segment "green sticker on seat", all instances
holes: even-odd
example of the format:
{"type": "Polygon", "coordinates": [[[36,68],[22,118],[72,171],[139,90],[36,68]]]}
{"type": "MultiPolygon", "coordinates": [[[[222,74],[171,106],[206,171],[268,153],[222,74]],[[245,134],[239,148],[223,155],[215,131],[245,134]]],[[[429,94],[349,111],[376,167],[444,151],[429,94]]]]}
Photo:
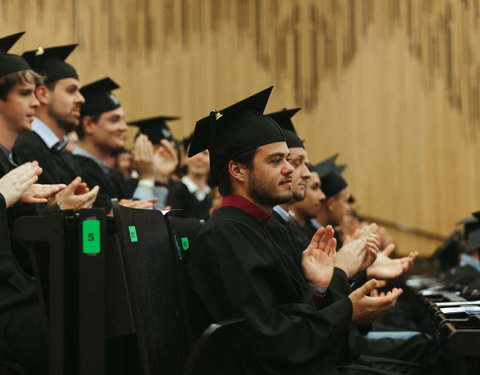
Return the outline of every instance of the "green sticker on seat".
{"type": "Polygon", "coordinates": [[[100,220],[84,220],[82,224],[83,244],[83,253],[88,254],[96,254],[100,253],[100,220]]]}
{"type": "Polygon", "coordinates": [[[129,226],[128,229],[129,229],[130,239],[132,243],[137,242],[138,242],[138,239],[136,231],[136,227],[134,226],[129,226]]]}
{"type": "Polygon", "coordinates": [[[189,242],[188,237],[183,237],[181,238],[183,250],[185,251],[189,249],[189,242]]]}

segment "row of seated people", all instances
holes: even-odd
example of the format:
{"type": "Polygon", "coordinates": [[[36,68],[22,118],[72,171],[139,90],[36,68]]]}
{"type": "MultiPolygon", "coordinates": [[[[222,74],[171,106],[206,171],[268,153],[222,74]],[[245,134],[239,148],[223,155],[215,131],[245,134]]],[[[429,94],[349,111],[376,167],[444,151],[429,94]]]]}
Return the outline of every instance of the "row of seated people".
{"type": "MultiPolygon", "coordinates": [[[[436,342],[417,331],[395,339],[390,332],[369,337],[364,327],[377,320],[395,305],[402,293],[400,288],[377,292],[381,280],[396,278],[408,270],[417,254],[395,259],[390,258],[394,248],[383,231],[373,224],[356,229],[349,224],[342,237],[332,228],[341,225],[349,211],[349,189],[332,157],[311,167],[305,146],[296,133],[291,118],[299,109],[263,114],[272,89],[267,89],[198,121],[188,151],[189,159],[202,158],[188,165],[191,173],[181,186],[174,176],[178,161],[168,134],[153,140],[144,135],[137,138],[133,154],[138,180],[130,182],[107,164],[112,152],[124,146],[125,112],[112,91],[119,86],[106,77],[81,88],[76,70],[64,61],[76,45],[28,51],[22,57],[6,53],[21,34],[0,39],[0,127],[7,135],[0,134],[2,174],[6,176],[22,168],[32,169],[34,176],[25,184],[35,191],[35,197],[12,207],[10,225],[3,228],[11,234],[11,222],[20,216],[58,210],[100,207],[111,213],[111,198],[118,198],[123,206],[140,209],[164,208],[176,197],[170,208],[182,208],[192,191],[196,198],[209,195],[205,177],[209,170],[211,183],[221,197],[216,209],[203,226],[192,247],[187,269],[192,320],[197,334],[212,322],[237,317],[246,318],[247,327],[228,362],[228,373],[308,374],[315,373],[442,373],[448,369],[436,342]],[[72,155],[65,149],[66,135],[74,127],[80,140],[72,155]]],[[[18,328],[25,336],[15,332],[15,340],[2,334],[2,357],[18,362],[34,373],[47,373],[45,331],[40,324],[31,328],[9,304],[2,311],[2,321],[18,328]]],[[[20,244],[5,244],[2,282],[16,293],[16,304],[39,318],[31,267],[20,244]]]]}

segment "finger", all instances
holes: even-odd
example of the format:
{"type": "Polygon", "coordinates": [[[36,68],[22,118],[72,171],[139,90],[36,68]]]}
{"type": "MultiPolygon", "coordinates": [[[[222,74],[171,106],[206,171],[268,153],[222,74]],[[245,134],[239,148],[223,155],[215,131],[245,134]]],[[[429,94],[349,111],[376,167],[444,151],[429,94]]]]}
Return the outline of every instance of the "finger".
{"type": "Polygon", "coordinates": [[[389,256],[392,254],[395,249],[395,245],[393,244],[389,244],[391,245],[387,246],[383,252],[384,255],[389,256]]]}
{"type": "Polygon", "coordinates": [[[334,233],[333,227],[330,225],[328,225],[325,229],[323,236],[320,238],[319,245],[320,248],[323,249],[328,246],[328,244],[333,237],[334,233]]]}
{"type": "Polygon", "coordinates": [[[377,280],[377,288],[382,288],[386,286],[387,282],[384,280],[377,280]]]}
{"type": "Polygon", "coordinates": [[[318,229],[314,235],[310,243],[309,247],[311,246],[314,248],[318,248],[319,246],[320,241],[324,234],[325,230],[325,228],[321,227],[323,228],[318,229]]]}
{"type": "Polygon", "coordinates": [[[334,238],[333,237],[330,243],[330,246],[327,252],[327,255],[330,257],[332,257],[336,254],[337,240],[334,238]]]}
{"type": "Polygon", "coordinates": [[[77,187],[81,182],[81,178],[80,177],[77,177],[65,188],[65,192],[68,193],[74,193],[77,187]]]}
{"type": "Polygon", "coordinates": [[[361,288],[362,290],[362,294],[367,295],[372,291],[377,288],[377,282],[375,279],[371,279],[365,283],[361,288]]]}

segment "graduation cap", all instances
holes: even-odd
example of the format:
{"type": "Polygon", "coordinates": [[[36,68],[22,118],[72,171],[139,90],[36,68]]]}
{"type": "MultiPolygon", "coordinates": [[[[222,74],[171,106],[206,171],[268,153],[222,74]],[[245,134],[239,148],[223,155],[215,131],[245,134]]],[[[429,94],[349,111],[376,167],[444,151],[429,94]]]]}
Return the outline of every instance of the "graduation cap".
{"type": "Polygon", "coordinates": [[[337,174],[341,175],[341,174],[345,169],[346,168],[346,164],[341,164],[343,165],[334,165],[333,169],[336,174],[337,172],[337,174]]]}
{"type": "Polygon", "coordinates": [[[317,172],[320,178],[320,179],[328,175],[333,169],[335,165],[334,163],[336,159],[338,156],[338,154],[336,154],[315,165],[311,167],[311,170],[317,172]]]}
{"type": "Polygon", "coordinates": [[[346,182],[343,178],[338,172],[338,166],[335,165],[335,161],[339,155],[337,153],[321,162],[317,165],[318,173],[322,175],[320,178],[321,180],[322,191],[324,192],[327,198],[333,196],[348,186],[346,182]]]}
{"type": "Polygon", "coordinates": [[[299,147],[304,148],[303,142],[299,138],[292,123],[291,118],[302,108],[296,108],[294,109],[284,109],[280,111],[268,114],[268,116],[274,120],[283,130],[286,138],[287,146],[290,148],[299,147]]]}
{"type": "Polygon", "coordinates": [[[87,116],[98,115],[115,109],[121,106],[119,101],[115,95],[110,91],[120,88],[114,81],[107,77],[105,78],[101,79],[82,87],[80,91],[85,98],[85,102],[81,108],[81,117],[87,116]]]}
{"type": "Polygon", "coordinates": [[[73,78],[78,79],[78,76],[74,68],[69,64],[64,61],[71,53],[76,48],[78,44],[70,44],[72,45],[67,45],[48,48],[39,47],[35,50],[26,52],[22,55],[27,61],[33,69],[35,71],[46,76],[44,82],[47,83],[53,82],[65,78],[73,78]]]}
{"type": "Polygon", "coordinates": [[[249,97],[220,111],[212,111],[209,116],[197,121],[188,154],[189,158],[209,148],[210,153],[210,162],[212,182],[215,186],[218,185],[218,169],[226,165],[229,161],[246,152],[269,143],[278,142],[286,142],[285,136],[279,125],[274,120],[262,114],[265,108],[273,86],[272,86],[249,97]]]}
{"type": "Polygon", "coordinates": [[[480,222],[479,217],[480,212],[476,212],[471,216],[460,219],[456,224],[459,225],[464,225],[464,237],[466,241],[465,253],[471,253],[476,251],[480,249],[480,222]]]}
{"type": "Polygon", "coordinates": [[[173,136],[171,132],[169,127],[167,126],[166,121],[171,121],[180,119],[177,117],[172,117],[161,116],[157,117],[140,120],[134,121],[127,123],[130,125],[134,125],[139,127],[141,133],[146,134],[151,142],[155,145],[159,144],[162,139],[166,139],[169,141],[173,141],[173,136]]]}
{"type": "Polygon", "coordinates": [[[14,34],[1,38],[0,39],[0,77],[1,77],[24,70],[30,70],[31,68],[28,64],[26,60],[21,57],[17,55],[7,53],[11,48],[17,41],[25,32],[22,32],[14,34]]]}

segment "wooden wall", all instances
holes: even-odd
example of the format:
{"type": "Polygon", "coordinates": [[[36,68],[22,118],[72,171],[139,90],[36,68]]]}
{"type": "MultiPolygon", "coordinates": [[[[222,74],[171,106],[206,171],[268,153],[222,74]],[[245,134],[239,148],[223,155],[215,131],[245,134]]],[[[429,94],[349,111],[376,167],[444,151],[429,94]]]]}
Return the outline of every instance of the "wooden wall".
{"type": "MultiPolygon", "coordinates": [[[[69,59],[78,69],[83,84],[108,75],[122,86],[118,93],[129,119],[160,115],[179,115],[183,118],[174,125],[174,134],[179,137],[190,133],[195,122],[214,108],[219,109],[270,85],[276,85],[267,111],[296,106],[304,107],[295,120],[299,134],[305,138],[311,160],[316,162],[336,152],[340,153],[339,162],[349,164],[345,174],[357,200],[359,212],[446,236],[456,220],[480,208],[478,188],[480,181],[480,16],[480,1],[475,0],[72,0],[0,0],[0,36],[23,30],[27,32],[12,52],[76,42],[80,45],[69,59]]],[[[397,233],[400,252],[419,250],[428,255],[439,242],[397,233]]]]}

